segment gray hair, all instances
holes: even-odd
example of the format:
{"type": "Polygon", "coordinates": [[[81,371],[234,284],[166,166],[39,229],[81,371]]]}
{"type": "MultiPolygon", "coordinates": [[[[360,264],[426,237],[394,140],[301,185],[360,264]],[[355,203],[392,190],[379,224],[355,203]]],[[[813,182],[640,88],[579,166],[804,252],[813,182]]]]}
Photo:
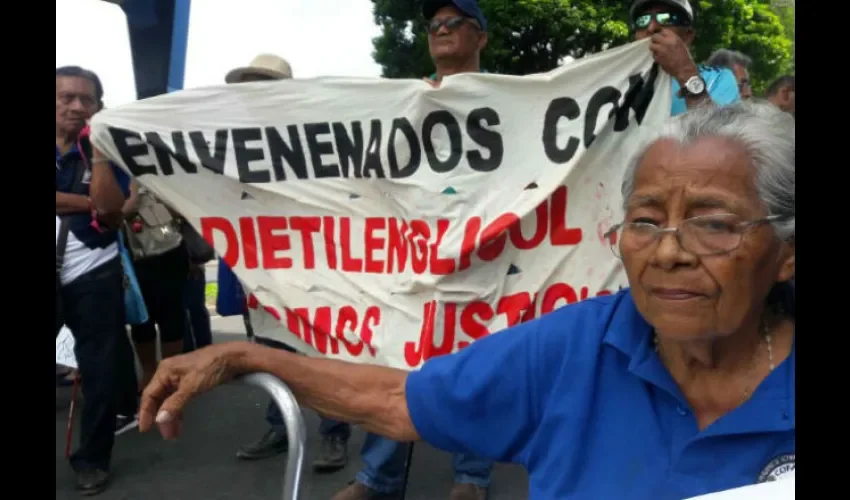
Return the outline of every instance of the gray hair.
{"type": "Polygon", "coordinates": [[[634,190],[637,169],[644,155],[651,145],[662,139],[671,139],[682,145],[690,145],[704,137],[722,137],[730,139],[743,146],[748,151],[755,169],[755,183],[758,194],[769,215],[781,216],[780,220],[772,223],[779,238],[784,241],[794,240],[795,236],[795,119],[769,103],[742,101],[725,107],[702,106],[670,120],[659,127],[638,148],[626,169],[621,189],[625,208],[634,190]]]}
{"type": "Polygon", "coordinates": [[[735,65],[739,65],[745,68],[750,68],[753,62],[751,58],[741,52],[727,49],[719,49],[712,53],[706,62],[708,66],[722,67],[731,69],[735,65]]]}
{"type": "Polygon", "coordinates": [[[56,68],[56,77],[73,77],[82,78],[89,81],[93,84],[95,92],[95,97],[98,103],[98,108],[103,109],[103,103],[102,101],[104,93],[102,82],[96,73],[78,66],[64,66],[56,68]]]}

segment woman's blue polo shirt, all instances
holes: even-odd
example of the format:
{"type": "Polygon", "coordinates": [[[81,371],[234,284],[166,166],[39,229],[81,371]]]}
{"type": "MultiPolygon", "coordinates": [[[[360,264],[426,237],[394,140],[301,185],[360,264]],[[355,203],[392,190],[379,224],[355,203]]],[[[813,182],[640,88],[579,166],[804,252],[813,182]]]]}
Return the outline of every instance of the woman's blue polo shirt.
{"type": "Polygon", "coordinates": [[[466,452],[498,461],[522,464],[528,470],[531,500],[570,499],[676,500],[770,480],[795,467],[795,350],[762,382],[748,401],[700,432],[689,405],[654,351],[652,328],[637,311],[628,288],[614,295],[586,300],[480,340],[456,354],[432,359],[406,379],[406,396],[411,418],[422,439],[448,452],[466,452]]]}

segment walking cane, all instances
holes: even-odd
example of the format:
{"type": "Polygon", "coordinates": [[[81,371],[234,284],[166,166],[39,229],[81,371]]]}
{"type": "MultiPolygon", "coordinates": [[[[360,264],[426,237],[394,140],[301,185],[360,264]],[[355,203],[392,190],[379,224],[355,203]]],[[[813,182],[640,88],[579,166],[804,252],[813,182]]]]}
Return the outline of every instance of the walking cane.
{"type": "Polygon", "coordinates": [[[242,315],[243,321],[248,339],[251,342],[255,342],[256,339],[250,317],[250,313],[246,303],[242,315]]]}
{"type": "Polygon", "coordinates": [[[70,458],[75,410],[77,396],[81,379],[79,372],[75,371],[74,374],[74,379],[69,410],[68,424],[66,428],[66,438],[65,457],[66,459],[70,458]]]}

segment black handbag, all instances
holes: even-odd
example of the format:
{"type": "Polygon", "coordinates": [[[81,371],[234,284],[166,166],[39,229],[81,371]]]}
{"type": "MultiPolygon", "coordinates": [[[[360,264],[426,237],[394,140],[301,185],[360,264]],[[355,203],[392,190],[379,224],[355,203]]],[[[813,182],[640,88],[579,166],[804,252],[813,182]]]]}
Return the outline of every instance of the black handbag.
{"type": "Polygon", "coordinates": [[[215,250],[207,242],[194,228],[190,223],[184,220],[182,223],[181,230],[183,241],[191,262],[197,264],[204,264],[216,258],[215,250]]]}

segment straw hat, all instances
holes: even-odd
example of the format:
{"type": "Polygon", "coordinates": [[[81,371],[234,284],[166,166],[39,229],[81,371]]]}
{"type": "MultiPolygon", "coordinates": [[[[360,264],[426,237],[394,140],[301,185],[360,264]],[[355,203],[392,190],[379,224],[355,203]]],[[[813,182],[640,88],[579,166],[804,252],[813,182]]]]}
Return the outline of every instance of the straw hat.
{"type": "Polygon", "coordinates": [[[276,80],[287,79],[292,78],[292,71],[288,62],[284,59],[278,56],[270,54],[260,54],[254,58],[248,66],[234,69],[229,72],[224,79],[227,84],[240,82],[245,75],[254,74],[266,76],[276,80]]]}

